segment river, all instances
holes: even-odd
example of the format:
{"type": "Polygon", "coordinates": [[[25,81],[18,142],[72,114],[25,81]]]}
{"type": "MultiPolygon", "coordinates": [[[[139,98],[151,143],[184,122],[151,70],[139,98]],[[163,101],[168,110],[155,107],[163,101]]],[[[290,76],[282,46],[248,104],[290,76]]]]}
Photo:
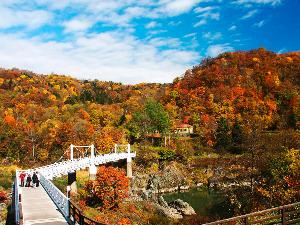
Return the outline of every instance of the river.
{"type": "Polygon", "coordinates": [[[178,198],[189,203],[194,209],[196,211],[198,220],[202,222],[211,221],[223,218],[228,218],[233,216],[233,209],[229,202],[224,193],[214,190],[209,190],[204,187],[200,187],[202,188],[193,189],[183,192],[169,193],[163,195],[164,199],[168,202],[178,199],[178,198]]]}

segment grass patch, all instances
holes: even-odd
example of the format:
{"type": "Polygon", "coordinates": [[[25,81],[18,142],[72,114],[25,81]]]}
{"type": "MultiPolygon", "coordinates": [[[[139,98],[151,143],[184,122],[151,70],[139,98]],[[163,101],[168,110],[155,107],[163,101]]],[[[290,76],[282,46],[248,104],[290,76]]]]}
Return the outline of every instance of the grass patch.
{"type": "MultiPolygon", "coordinates": [[[[77,186],[78,190],[83,189],[85,185],[85,184],[89,179],[89,172],[85,170],[81,170],[76,172],[77,186]]],[[[61,177],[55,178],[54,177],[53,182],[56,187],[64,193],[65,193],[67,188],[68,182],[68,176],[66,175],[61,177]]]]}
{"type": "Polygon", "coordinates": [[[1,186],[4,190],[8,190],[12,188],[12,184],[15,177],[15,172],[18,167],[14,165],[10,166],[0,166],[0,188],[1,186]]]}

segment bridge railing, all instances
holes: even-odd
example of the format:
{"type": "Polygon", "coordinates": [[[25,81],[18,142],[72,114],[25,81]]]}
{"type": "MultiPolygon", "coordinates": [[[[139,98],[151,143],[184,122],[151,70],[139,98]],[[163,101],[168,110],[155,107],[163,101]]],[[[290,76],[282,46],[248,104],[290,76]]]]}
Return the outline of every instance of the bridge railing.
{"type": "Polygon", "coordinates": [[[15,215],[15,224],[17,224],[18,225],[20,220],[20,210],[19,203],[20,205],[19,200],[19,190],[18,177],[16,177],[14,182],[13,185],[13,204],[15,215]]]}
{"type": "Polygon", "coordinates": [[[50,197],[55,204],[65,217],[66,218],[70,217],[69,216],[69,198],[66,197],[51,181],[46,178],[41,174],[40,175],[40,182],[43,187],[50,197]]]}
{"type": "Polygon", "coordinates": [[[231,218],[204,224],[205,225],[220,225],[220,224],[224,225],[228,224],[229,225],[233,224],[238,225],[249,225],[260,224],[258,225],[267,224],[281,224],[285,225],[294,224],[300,222],[300,202],[296,203],[282,206],[269,209],[252,213],[239,216],[231,218]]]}
{"type": "Polygon", "coordinates": [[[71,201],[69,201],[69,218],[72,224],[87,225],[106,225],[108,224],[101,223],[85,215],[84,214],[80,208],[75,204],[71,201]]]}
{"type": "Polygon", "coordinates": [[[22,193],[20,187],[21,186],[20,181],[19,175],[23,172],[27,173],[32,171],[30,170],[16,170],[15,176],[15,180],[13,184],[13,204],[15,215],[15,224],[17,224],[17,225],[21,222],[22,218],[21,219],[22,213],[22,193]]]}
{"type": "Polygon", "coordinates": [[[126,159],[129,157],[131,158],[136,157],[136,153],[132,152],[124,152],[120,153],[112,153],[101,155],[97,155],[93,160],[89,157],[84,158],[80,158],[52,164],[50,165],[37,168],[35,169],[41,173],[42,174],[48,179],[52,179],[53,177],[57,177],[63,175],[65,175],[69,172],[75,171],[81,169],[83,169],[92,165],[93,164],[97,165],[102,164],[104,164],[108,162],[116,161],[122,159],[126,159]]]}

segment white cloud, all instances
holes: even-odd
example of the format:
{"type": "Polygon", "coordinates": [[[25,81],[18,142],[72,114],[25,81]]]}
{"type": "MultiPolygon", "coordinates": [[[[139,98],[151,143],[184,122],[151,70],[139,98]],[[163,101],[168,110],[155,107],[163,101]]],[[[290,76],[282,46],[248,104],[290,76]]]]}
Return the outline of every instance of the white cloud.
{"type": "Polygon", "coordinates": [[[179,48],[181,44],[181,41],[177,38],[154,38],[150,40],[149,43],[153,46],[157,47],[161,47],[165,46],[173,48],[179,48]]]}
{"type": "Polygon", "coordinates": [[[185,13],[189,11],[196,5],[201,1],[199,0],[161,0],[160,2],[161,6],[159,7],[158,11],[162,13],[166,13],[171,16],[179,15],[183,13],[185,13]]]}
{"type": "Polygon", "coordinates": [[[232,25],[228,30],[230,31],[234,31],[238,28],[237,27],[236,25],[232,25]]]}
{"type": "Polygon", "coordinates": [[[159,29],[157,30],[153,30],[149,31],[149,34],[152,35],[156,35],[160,34],[165,33],[168,31],[164,29],[159,29]]]}
{"type": "Polygon", "coordinates": [[[223,35],[219,32],[214,33],[210,32],[206,32],[203,34],[203,38],[207,39],[211,41],[214,41],[220,39],[222,36],[223,35]]]}
{"type": "Polygon", "coordinates": [[[156,21],[152,21],[150,22],[147,24],[146,24],[145,28],[149,29],[157,27],[159,25],[156,21]]]}
{"type": "Polygon", "coordinates": [[[202,26],[203,25],[207,24],[207,20],[206,19],[202,19],[193,25],[195,28],[198,27],[202,26]]]}
{"type": "Polygon", "coordinates": [[[167,24],[170,26],[177,26],[183,23],[181,22],[183,21],[176,21],[178,22],[172,21],[167,24]]]}
{"type": "Polygon", "coordinates": [[[243,20],[253,17],[254,15],[258,13],[258,10],[254,9],[256,10],[252,10],[247,13],[242,17],[240,18],[243,20]]]}
{"type": "Polygon", "coordinates": [[[197,13],[201,13],[209,11],[212,11],[215,7],[208,6],[206,7],[198,7],[194,9],[194,12],[197,13]]]}
{"type": "Polygon", "coordinates": [[[63,22],[63,26],[65,27],[65,32],[71,32],[84,31],[91,27],[95,21],[89,20],[86,18],[82,18],[78,17],[80,18],[74,18],[74,19],[63,22]]]}
{"type": "Polygon", "coordinates": [[[114,25],[126,27],[131,27],[131,21],[136,18],[163,18],[176,16],[188,12],[194,8],[201,0],[155,0],[157,1],[143,0],[138,1],[130,0],[112,0],[108,1],[98,0],[62,0],[58,1],[48,0],[34,0],[30,1],[18,0],[6,0],[0,2],[0,15],[4,18],[0,22],[0,27],[8,28],[8,27],[20,25],[28,25],[28,27],[35,28],[44,24],[49,21],[49,14],[55,14],[67,11],[72,13],[77,12],[83,17],[82,15],[89,15],[89,19],[85,20],[84,18],[67,19],[64,22],[62,16],[59,14],[55,21],[61,23],[65,28],[66,32],[75,32],[84,30],[98,22],[102,22],[108,25],[114,25]],[[44,8],[47,10],[35,10],[38,8],[44,8]]]}
{"type": "Polygon", "coordinates": [[[224,52],[234,51],[233,50],[235,49],[232,47],[227,43],[225,44],[220,44],[214,45],[210,45],[207,49],[206,55],[211,57],[215,57],[224,52]]]}
{"type": "Polygon", "coordinates": [[[286,48],[281,48],[277,53],[277,54],[281,54],[288,51],[287,50],[286,48]]]}
{"type": "Polygon", "coordinates": [[[183,36],[186,38],[191,37],[195,37],[196,35],[196,33],[190,33],[183,36]]]}
{"type": "Polygon", "coordinates": [[[237,1],[233,1],[233,3],[241,5],[257,4],[272,4],[270,5],[275,6],[281,4],[282,1],[280,0],[235,0],[237,1]]]}
{"type": "Polygon", "coordinates": [[[0,13],[1,17],[0,24],[0,28],[6,28],[22,26],[28,29],[33,29],[38,28],[46,24],[49,24],[52,20],[52,15],[50,12],[42,10],[26,10],[20,11],[16,10],[6,7],[1,7],[0,5],[0,13]]]}
{"type": "Polygon", "coordinates": [[[254,24],[254,26],[259,28],[265,25],[265,20],[262,20],[254,24]]]}
{"type": "Polygon", "coordinates": [[[220,18],[220,13],[218,12],[219,8],[217,7],[198,7],[194,9],[194,12],[198,14],[197,17],[201,19],[196,23],[195,22],[194,27],[199,27],[204,25],[208,23],[209,20],[219,20],[220,18]]]}
{"type": "Polygon", "coordinates": [[[183,50],[169,46],[171,43],[174,47],[180,44],[177,39],[163,40],[151,40],[144,42],[127,33],[119,32],[107,32],[103,33],[79,37],[73,42],[65,42],[67,43],[53,41],[45,42],[35,39],[27,39],[19,35],[0,34],[0,42],[2,46],[0,53],[0,66],[6,68],[18,67],[19,68],[31,70],[38,73],[54,73],[70,75],[83,79],[90,79],[109,80],[128,83],[149,82],[170,82],[194,63],[200,57],[199,54],[193,51],[183,50]],[[163,45],[167,45],[164,51],[159,48],[163,45]]]}

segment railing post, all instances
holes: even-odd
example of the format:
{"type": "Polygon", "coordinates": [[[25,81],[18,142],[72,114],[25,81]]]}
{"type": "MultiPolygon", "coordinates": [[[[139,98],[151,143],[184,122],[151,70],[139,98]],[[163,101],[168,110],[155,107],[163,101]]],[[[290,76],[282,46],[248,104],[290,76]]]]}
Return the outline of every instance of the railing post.
{"type": "Polygon", "coordinates": [[[71,219],[71,208],[70,201],[68,198],[68,218],[71,219]]]}
{"type": "Polygon", "coordinates": [[[249,225],[249,219],[246,215],[244,222],[245,225],[249,225]]]}
{"type": "Polygon", "coordinates": [[[286,224],[284,213],[285,212],[285,208],[283,207],[281,210],[281,223],[284,225],[286,224]]]}
{"type": "Polygon", "coordinates": [[[72,210],[73,212],[72,217],[73,215],[74,224],[76,224],[76,217],[75,213],[76,213],[74,205],[72,205],[72,210]]]}
{"type": "Polygon", "coordinates": [[[70,159],[73,160],[73,149],[74,145],[72,143],[70,146],[70,159]]]}
{"type": "Polygon", "coordinates": [[[80,225],[84,225],[84,217],[80,211],[79,216],[79,223],[80,225]]]}

